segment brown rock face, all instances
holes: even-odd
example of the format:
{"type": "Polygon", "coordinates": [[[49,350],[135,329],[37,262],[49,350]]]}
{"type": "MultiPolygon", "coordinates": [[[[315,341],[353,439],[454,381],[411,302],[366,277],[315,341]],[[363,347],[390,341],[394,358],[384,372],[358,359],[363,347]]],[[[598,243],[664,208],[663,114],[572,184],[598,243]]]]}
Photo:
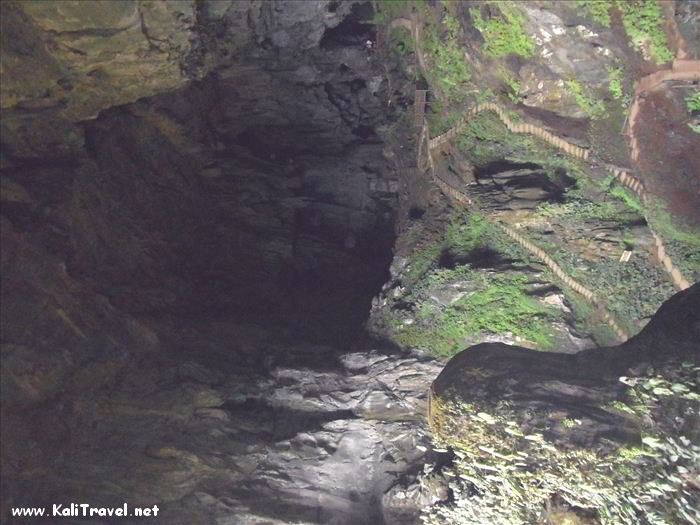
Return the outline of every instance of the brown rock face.
{"type": "Polygon", "coordinates": [[[186,1],[160,3],[122,1],[102,2],[61,1],[57,2],[7,2],[3,7],[3,29],[13,27],[9,32],[3,31],[3,72],[5,76],[0,106],[4,110],[15,108],[31,110],[52,108],[63,118],[74,121],[95,117],[100,110],[180,87],[190,79],[183,67],[186,57],[191,53],[195,32],[196,15],[194,3],[186,1]]]}

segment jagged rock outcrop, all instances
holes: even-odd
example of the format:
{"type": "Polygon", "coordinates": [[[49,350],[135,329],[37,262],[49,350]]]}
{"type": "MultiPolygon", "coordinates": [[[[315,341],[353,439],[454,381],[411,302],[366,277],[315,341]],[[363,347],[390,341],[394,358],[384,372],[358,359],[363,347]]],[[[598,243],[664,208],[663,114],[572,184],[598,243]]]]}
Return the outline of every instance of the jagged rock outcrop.
{"type": "Polygon", "coordinates": [[[691,0],[676,0],[673,4],[673,13],[679,34],[682,39],[682,47],[684,51],[684,57],[678,58],[700,58],[700,28],[697,26],[700,21],[700,6],[691,0]]]}
{"type": "MultiPolygon", "coordinates": [[[[697,367],[700,356],[700,285],[696,284],[668,300],[639,335],[618,347],[589,350],[572,355],[534,352],[520,347],[488,342],[466,349],[449,361],[431,387],[430,421],[437,439],[454,447],[459,456],[457,471],[476,488],[482,482],[470,476],[470,465],[495,473],[526,492],[542,480],[548,488],[534,498],[561,496],[572,505],[615,516],[640,517],[659,512],[685,523],[697,514],[698,488],[697,484],[700,429],[697,367]],[[575,453],[600,473],[588,476],[582,471],[587,484],[600,492],[593,498],[585,490],[578,494],[567,492],[570,479],[557,486],[552,484],[550,466],[561,466],[561,477],[575,463],[575,453]],[[528,468],[527,442],[541,442],[552,455],[542,451],[540,481],[530,480],[520,475],[519,467],[528,468]],[[624,455],[630,448],[646,446],[648,460],[644,474],[622,468],[644,468],[641,463],[625,463],[631,456],[624,455]],[[645,496],[662,480],[670,480],[656,501],[645,496]],[[607,474],[596,465],[608,461],[616,466],[621,477],[612,482],[616,474],[607,474]],[[677,506],[662,503],[669,498],[680,498],[677,506]],[[510,459],[519,453],[521,464],[513,466],[510,459]],[[685,450],[680,455],[672,450],[676,443],[685,450]],[[658,438],[667,440],[671,447],[661,445],[658,438]],[[480,457],[487,459],[479,465],[480,457]]],[[[501,511],[489,507],[486,502],[492,495],[509,492],[506,484],[492,487],[493,493],[474,502],[474,514],[495,512],[494,522],[512,515],[523,516],[533,511],[529,503],[512,501],[501,511]]]]}
{"type": "Polygon", "coordinates": [[[333,347],[290,341],[278,331],[226,322],[198,323],[182,322],[159,327],[167,352],[146,356],[105,393],[80,400],[80,415],[59,456],[42,465],[46,471],[26,472],[8,499],[7,505],[38,504],[79,499],[95,505],[110,505],[115,499],[128,501],[132,505],[160,505],[160,514],[154,523],[175,524],[234,522],[372,524],[381,522],[381,496],[405,470],[419,468],[431,445],[423,423],[429,383],[441,369],[441,363],[419,354],[397,356],[379,351],[344,353],[333,347]],[[56,479],[48,472],[62,472],[56,479]]]}
{"type": "MultiPolygon", "coordinates": [[[[573,436],[580,435],[580,443],[590,443],[604,436],[635,434],[635,421],[600,411],[599,406],[615,399],[626,387],[617,380],[631,367],[660,366],[663,362],[684,359],[696,360],[700,355],[697,339],[700,327],[700,317],[697,312],[700,305],[700,286],[696,285],[686,292],[677,294],[661,308],[639,335],[618,347],[590,350],[571,355],[537,352],[519,347],[488,343],[471,347],[452,358],[432,385],[433,394],[439,398],[458,397],[465,400],[478,399],[497,404],[503,398],[515,403],[516,412],[525,413],[529,408],[560,413],[562,419],[569,417],[587,422],[571,430],[573,436]],[[476,380],[470,370],[480,369],[481,378],[476,380]],[[584,436],[588,430],[594,434],[584,436]]],[[[566,441],[577,442],[579,438],[568,436],[566,441]]]]}

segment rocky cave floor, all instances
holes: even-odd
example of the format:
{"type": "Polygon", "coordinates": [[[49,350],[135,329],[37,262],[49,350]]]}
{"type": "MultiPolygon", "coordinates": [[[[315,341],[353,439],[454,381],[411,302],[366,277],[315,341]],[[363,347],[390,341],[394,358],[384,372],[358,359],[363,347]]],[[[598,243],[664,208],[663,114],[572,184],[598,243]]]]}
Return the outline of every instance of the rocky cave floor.
{"type": "MultiPolygon", "coordinates": [[[[381,495],[400,479],[409,485],[428,457],[437,461],[424,421],[428,385],[441,369],[441,363],[418,353],[400,354],[380,350],[342,351],[331,346],[293,340],[281,330],[223,319],[193,324],[187,320],[164,324],[159,330],[165,351],[146,357],[107,391],[96,392],[91,399],[75,399],[84,418],[72,422],[70,430],[46,424],[43,429],[54,434],[55,474],[32,482],[31,492],[42,495],[42,502],[75,501],[76,495],[94,505],[108,506],[123,500],[134,506],[160,506],[160,515],[154,523],[180,524],[229,523],[382,523],[381,495]]],[[[438,486],[422,496],[428,502],[446,497],[446,488],[438,486]]]]}

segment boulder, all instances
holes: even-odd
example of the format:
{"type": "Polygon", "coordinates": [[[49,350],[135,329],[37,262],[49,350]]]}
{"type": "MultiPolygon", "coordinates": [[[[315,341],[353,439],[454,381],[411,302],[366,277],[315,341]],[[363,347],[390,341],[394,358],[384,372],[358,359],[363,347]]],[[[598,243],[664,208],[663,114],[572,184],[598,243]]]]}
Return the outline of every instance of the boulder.
{"type": "Polygon", "coordinates": [[[470,502],[470,518],[497,523],[499,519],[534,521],[557,498],[562,498],[572,509],[587,509],[623,522],[659,514],[683,524],[698,508],[697,462],[699,455],[700,424],[697,367],[700,360],[700,283],[668,299],[641,333],[618,347],[590,349],[576,354],[544,353],[498,343],[479,344],[453,357],[432,385],[429,420],[439,444],[453,448],[456,457],[453,474],[458,479],[451,486],[457,502],[476,489],[482,495],[470,502]]]}

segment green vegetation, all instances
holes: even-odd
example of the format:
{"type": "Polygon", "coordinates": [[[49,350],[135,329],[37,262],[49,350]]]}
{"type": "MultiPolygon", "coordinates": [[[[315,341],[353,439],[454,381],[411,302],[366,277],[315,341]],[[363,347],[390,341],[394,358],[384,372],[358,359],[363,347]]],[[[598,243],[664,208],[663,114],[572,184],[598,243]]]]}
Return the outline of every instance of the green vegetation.
{"type": "Polygon", "coordinates": [[[442,248],[441,243],[431,243],[420,249],[412,255],[410,265],[407,271],[403,277],[403,284],[408,287],[413,287],[421,277],[434,267],[442,248]]]}
{"type": "Polygon", "coordinates": [[[556,495],[573,508],[593,511],[601,525],[618,525],[622,523],[655,524],[688,524],[700,522],[700,493],[692,489],[688,482],[700,459],[700,447],[694,439],[692,418],[700,407],[698,375],[700,368],[689,363],[673,363],[657,369],[648,368],[647,375],[620,378],[624,391],[617,400],[599,407],[614,417],[634,418],[640,430],[640,443],[623,443],[608,441],[582,446],[568,438],[563,446],[547,437],[555,424],[567,435],[576,436],[579,426],[576,410],[547,413],[542,409],[518,410],[505,401],[494,404],[477,396],[480,378],[487,377],[488,371],[474,370],[474,396],[470,400],[433,398],[431,405],[431,424],[437,448],[451,447],[456,458],[445,472],[454,500],[448,505],[431,507],[422,518],[427,525],[464,524],[505,524],[542,523],[541,514],[556,495]],[[533,420],[543,422],[544,426],[530,428],[533,420]]]}
{"type": "Polygon", "coordinates": [[[446,111],[442,103],[437,100],[432,100],[430,103],[430,111],[426,113],[426,117],[430,134],[431,137],[435,137],[447,131],[459,122],[458,121],[463,117],[459,113],[452,111],[446,111]]]}
{"type": "MultiPolygon", "coordinates": [[[[573,218],[559,220],[566,223],[566,229],[575,231],[577,226],[573,222],[578,221],[578,226],[581,230],[579,243],[569,243],[566,247],[549,236],[532,232],[530,236],[534,242],[547,252],[564,271],[604,300],[608,310],[628,334],[635,334],[639,331],[640,325],[654,313],[662,303],[675,293],[673,285],[663,269],[650,261],[644,254],[636,252],[627,263],[619,263],[618,258],[622,252],[623,246],[614,249],[612,255],[603,248],[600,241],[587,240],[584,231],[599,225],[599,221],[591,220],[584,217],[573,218]],[[597,253],[597,257],[591,259],[590,253],[597,253]]],[[[585,318],[595,312],[584,313],[587,307],[574,301],[575,294],[567,290],[567,296],[574,305],[578,324],[590,334],[591,323],[585,318]]],[[[619,235],[622,242],[639,245],[638,235],[632,236],[623,230],[619,235]]],[[[598,343],[611,342],[598,337],[607,338],[606,334],[593,332],[598,343]]],[[[623,216],[618,216],[615,222],[624,222],[623,216]]]]}
{"type": "Polygon", "coordinates": [[[664,63],[673,60],[674,56],[669,47],[667,38],[664,28],[664,14],[658,0],[576,0],[576,4],[587,9],[593,19],[606,27],[610,27],[610,9],[615,8],[621,12],[623,25],[628,36],[636,48],[647,50],[650,57],[657,63],[664,63]]]}
{"type": "Polygon", "coordinates": [[[560,204],[542,203],[536,210],[538,216],[546,218],[557,218],[566,219],[574,221],[581,221],[585,219],[603,219],[601,220],[614,219],[619,213],[619,209],[614,203],[609,201],[595,202],[575,198],[560,204]]]}
{"type": "MultiPolygon", "coordinates": [[[[588,184],[585,174],[585,161],[569,156],[562,156],[556,148],[533,136],[526,134],[511,133],[494,112],[484,111],[470,118],[461,133],[456,139],[456,146],[469,157],[471,162],[478,166],[491,162],[505,159],[517,162],[533,162],[541,165],[550,177],[556,178],[556,173],[563,169],[571,176],[577,179],[579,185],[588,184]]],[[[513,114],[508,116],[514,121],[518,120],[517,115],[513,114]]]]}
{"type": "MultiPolygon", "coordinates": [[[[607,189],[611,198],[596,202],[581,197],[571,198],[560,204],[543,204],[536,209],[537,216],[553,220],[567,231],[571,241],[572,232],[578,240],[567,243],[566,247],[553,236],[532,232],[529,237],[542,248],[570,275],[586,287],[594,291],[607,302],[608,310],[629,334],[635,334],[639,329],[640,325],[656,311],[661,303],[676,292],[667,274],[659,265],[649,260],[644,250],[647,237],[635,227],[631,226],[640,222],[644,214],[642,205],[633,193],[620,185],[614,185],[608,190],[609,184],[604,181],[597,187],[607,189]],[[619,238],[620,248],[614,249],[604,241],[593,239],[588,231],[605,229],[612,238],[619,238]],[[617,260],[623,249],[633,249],[633,255],[629,262],[621,263],[617,260]],[[618,231],[610,228],[611,224],[617,224],[618,231]]],[[[573,304],[577,325],[583,333],[591,333],[599,344],[609,344],[613,342],[606,331],[597,329],[596,322],[591,322],[594,315],[589,306],[574,293],[565,288],[569,302],[573,304]]],[[[686,248],[679,260],[693,261],[691,250],[686,248]]],[[[700,250],[695,251],[700,258],[700,250]]]]}
{"type": "Polygon", "coordinates": [[[478,213],[472,213],[467,216],[459,215],[448,225],[444,238],[443,249],[458,258],[469,256],[470,252],[477,249],[489,249],[513,259],[522,259],[526,253],[519,248],[514,248],[516,245],[496,227],[491,223],[487,221],[485,217],[478,213]]]}
{"type": "Polygon", "coordinates": [[[496,4],[502,15],[484,20],[478,7],[469,10],[474,26],[481,32],[485,40],[484,51],[488,56],[501,57],[513,53],[527,58],[534,54],[535,43],[525,29],[525,20],[516,2],[510,1],[503,1],[496,4]]]}
{"type": "Polygon", "coordinates": [[[609,12],[612,5],[612,0],[576,0],[576,4],[580,7],[586,8],[590,13],[593,19],[605,27],[610,27],[610,16],[609,12]]]}
{"type": "Polygon", "coordinates": [[[522,88],[518,80],[518,79],[506,72],[504,72],[502,77],[506,88],[506,94],[508,98],[512,103],[516,104],[521,103],[523,99],[522,88]]]}
{"type": "Polygon", "coordinates": [[[423,46],[431,65],[428,71],[424,72],[431,84],[448,100],[458,102],[464,98],[465,84],[469,81],[470,77],[462,47],[459,41],[460,27],[459,20],[453,15],[446,13],[443,22],[443,38],[440,37],[437,26],[432,22],[432,18],[428,16],[424,17],[425,21],[423,36],[423,46]]]}
{"type": "Polygon", "coordinates": [[[648,48],[649,55],[658,63],[664,63],[673,60],[674,56],[668,45],[668,41],[664,28],[664,13],[659,3],[655,0],[616,0],[616,6],[622,11],[623,25],[627,34],[636,48],[648,48]]]}
{"type": "Polygon", "coordinates": [[[634,193],[623,186],[617,185],[610,190],[610,194],[618,199],[623,202],[627,206],[642,215],[644,214],[644,210],[642,204],[634,193]]]}
{"type": "Polygon", "coordinates": [[[700,279],[700,232],[698,228],[680,224],[678,220],[674,219],[664,204],[656,199],[646,203],[646,215],[653,228],[663,239],[666,250],[686,278],[691,282],[700,279]]]}
{"type": "Polygon", "coordinates": [[[690,94],[685,98],[687,108],[689,112],[700,111],[700,90],[696,90],[690,94]]]}
{"type": "Polygon", "coordinates": [[[475,104],[479,104],[481,103],[490,101],[496,98],[493,92],[489,87],[483,90],[479,90],[475,98],[475,104]]]}
{"type": "MultiPolygon", "coordinates": [[[[591,304],[581,296],[568,288],[564,288],[564,293],[569,304],[571,305],[575,320],[575,326],[581,333],[588,334],[601,347],[619,345],[619,340],[610,326],[600,318],[600,314],[595,312],[591,304]]],[[[554,280],[557,279],[552,272],[549,279],[554,280]]]]}
{"type": "Polygon", "coordinates": [[[399,54],[406,55],[413,52],[414,46],[413,38],[410,31],[403,27],[392,28],[390,38],[399,54]]]}
{"type": "Polygon", "coordinates": [[[700,233],[696,230],[678,225],[674,220],[664,205],[656,201],[647,206],[649,213],[652,217],[653,224],[665,238],[672,239],[685,244],[698,248],[700,248],[700,233]]]}
{"type": "Polygon", "coordinates": [[[623,69],[619,67],[605,66],[608,73],[609,83],[609,89],[615,99],[618,100],[622,99],[624,94],[622,85],[623,73],[623,69]]]}
{"type": "Polygon", "coordinates": [[[608,73],[609,85],[609,90],[613,96],[614,99],[622,102],[623,107],[627,108],[632,104],[633,97],[630,93],[625,93],[623,84],[624,76],[624,71],[622,67],[605,66],[608,73]]]}
{"type": "Polygon", "coordinates": [[[409,4],[404,0],[377,0],[374,4],[376,8],[373,20],[374,24],[387,24],[392,20],[399,17],[410,8],[409,4]]]}
{"type": "Polygon", "coordinates": [[[523,150],[528,150],[532,143],[531,137],[511,133],[501,121],[496,114],[490,111],[483,111],[469,119],[468,124],[456,139],[457,146],[468,155],[471,161],[477,165],[480,165],[503,158],[512,153],[514,149],[523,150]]]}
{"type": "Polygon", "coordinates": [[[454,252],[461,254],[467,254],[471,251],[477,248],[485,248],[493,241],[496,233],[492,225],[487,221],[485,217],[476,213],[472,213],[468,218],[466,222],[454,221],[448,225],[445,237],[447,247],[454,252]]]}
{"type": "Polygon", "coordinates": [[[582,84],[577,80],[569,80],[565,82],[566,89],[574,96],[577,104],[590,119],[602,119],[605,115],[605,106],[602,100],[596,100],[588,94],[582,84]]]}
{"type": "Polygon", "coordinates": [[[483,256],[490,257],[529,260],[528,255],[481,215],[473,213],[467,216],[457,216],[448,226],[442,239],[425,247],[412,256],[402,279],[402,286],[411,291],[401,298],[402,304],[410,304],[414,313],[405,320],[399,312],[387,319],[391,339],[403,346],[428,348],[438,355],[450,356],[470,342],[475,342],[488,334],[509,334],[523,343],[543,350],[553,345],[552,321],[559,317],[560,311],[540,303],[537,299],[528,294],[528,281],[526,275],[510,272],[494,273],[473,268],[469,262],[483,256]],[[448,268],[437,266],[442,257],[465,262],[448,268]]]}
{"type": "MultiPolygon", "coordinates": [[[[687,108],[689,113],[700,112],[700,90],[696,90],[685,98],[687,108]]],[[[689,127],[696,133],[700,133],[700,124],[689,123],[689,127]]]]}
{"type": "MultiPolygon", "coordinates": [[[[526,276],[509,274],[488,275],[484,272],[471,270],[466,266],[460,266],[453,270],[442,269],[436,270],[429,276],[431,284],[464,282],[472,291],[440,311],[433,305],[434,314],[423,326],[416,324],[405,326],[394,334],[396,341],[404,346],[428,348],[438,355],[449,356],[462,349],[470,338],[475,340],[487,334],[502,334],[509,333],[541,349],[552,347],[551,320],[557,316],[556,310],[546,307],[526,293],[526,276]]],[[[425,302],[418,310],[425,313],[425,302]]]]}

